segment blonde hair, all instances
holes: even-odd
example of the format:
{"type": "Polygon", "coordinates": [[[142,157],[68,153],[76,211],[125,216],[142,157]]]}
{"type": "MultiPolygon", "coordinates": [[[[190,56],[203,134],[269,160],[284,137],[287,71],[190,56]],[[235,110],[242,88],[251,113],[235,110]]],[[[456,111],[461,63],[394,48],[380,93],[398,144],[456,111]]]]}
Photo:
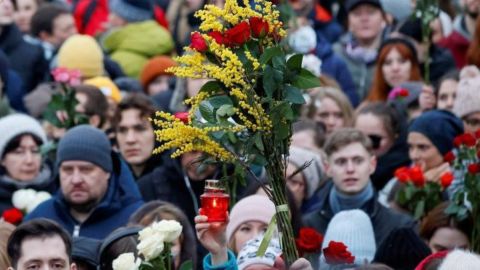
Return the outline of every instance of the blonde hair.
{"type": "Polygon", "coordinates": [[[340,89],[332,87],[320,87],[317,93],[313,98],[313,102],[309,106],[307,114],[308,118],[313,119],[316,113],[319,106],[319,102],[325,98],[329,98],[333,100],[341,110],[343,119],[346,127],[352,127],[354,120],[354,110],[347,96],[340,89]]]}

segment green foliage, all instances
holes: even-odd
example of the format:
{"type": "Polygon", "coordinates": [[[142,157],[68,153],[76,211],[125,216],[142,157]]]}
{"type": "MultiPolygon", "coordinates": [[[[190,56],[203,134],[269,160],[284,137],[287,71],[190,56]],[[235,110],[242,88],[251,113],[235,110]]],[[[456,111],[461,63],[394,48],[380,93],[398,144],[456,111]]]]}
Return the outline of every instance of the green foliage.
{"type": "Polygon", "coordinates": [[[86,115],[76,112],[75,108],[78,103],[75,97],[75,92],[69,87],[63,84],[64,93],[58,93],[54,94],[45,111],[43,117],[46,121],[58,128],[63,128],[68,129],[81,124],[88,124],[88,119],[86,115]],[[64,112],[66,115],[66,119],[63,121],[57,117],[59,112],[64,112]]]}
{"type": "Polygon", "coordinates": [[[403,187],[397,194],[396,200],[400,206],[405,208],[414,215],[415,219],[419,220],[427,214],[431,210],[437,206],[438,204],[442,202],[442,191],[441,187],[438,183],[432,182],[427,182],[424,187],[419,187],[415,186],[412,182],[408,182],[403,187]]]}

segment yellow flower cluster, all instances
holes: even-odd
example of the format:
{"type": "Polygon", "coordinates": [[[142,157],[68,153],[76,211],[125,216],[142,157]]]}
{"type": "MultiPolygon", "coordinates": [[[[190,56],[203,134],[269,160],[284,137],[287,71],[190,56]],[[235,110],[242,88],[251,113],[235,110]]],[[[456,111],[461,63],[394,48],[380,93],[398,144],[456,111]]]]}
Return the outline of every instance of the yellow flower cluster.
{"type": "Polygon", "coordinates": [[[257,58],[253,57],[250,51],[245,51],[246,58],[250,61],[251,61],[253,66],[254,70],[258,70],[260,66],[260,64],[257,58]]]}
{"type": "Polygon", "coordinates": [[[195,151],[201,151],[223,162],[229,162],[234,160],[234,156],[209,136],[209,132],[218,131],[217,129],[207,128],[208,129],[203,129],[184,124],[184,123],[168,113],[162,112],[157,112],[154,121],[155,125],[159,128],[155,130],[156,139],[163,144],[152,152],[157,154],[169,149],[176,148],[175,152],[170,157],[175,158],[185,153],[195,151]]]}

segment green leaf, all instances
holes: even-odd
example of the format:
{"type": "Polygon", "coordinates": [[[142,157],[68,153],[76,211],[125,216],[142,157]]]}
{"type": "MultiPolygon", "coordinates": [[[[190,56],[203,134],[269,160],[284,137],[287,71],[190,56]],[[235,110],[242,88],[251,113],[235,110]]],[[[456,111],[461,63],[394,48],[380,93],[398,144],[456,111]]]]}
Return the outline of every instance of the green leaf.
{"type": "Polygon", "coordinates": [[[259,61],[261,65],[263,65],[270,61],[274,56],[282,55],[283,53],[281,48],[277,46],[275,47],[271,47],[266,49],[262,55],[260,57],[259,61]]]}
{"type": "Polygon", "coordinates": [[[287,85],[285,88],[285,93],[284,95],[286,100],[294,104],[304,104],[305,102],[302,91],[299,89],[290,85],[287,85]]]}
{"type": "Polygon", "coordinates": [[[218,95],[220,96],[215,96],[208,99],[208,102],[216,109],[220,108],[223,105],[233,105],[233,103],[231,99],[228,96],[224,95],[218,95]]]}
{"type": "Polygon", "coordinates": [[[295,54],[288,59],[287,63],[287,67],[291,70],[300,70],[302,66],[303,55],[301,54],[295,54]]]}
{"type": "Polygon", "coordinates": [[[217,111],[216,114],[221,117],[231,116],[235,113],[233,105],[227,104],[225,104],[221,106],[220,107],[217,111]]]}
{"type": "Polygon", "coordinates": [[[215,117],[212,106],[207,102],[201,102],[199,108],[200,113],[203,118],[207,121],[213,123],[215,123],[215,117]]]}
{"type": "Polygon", "coordinates": [[[261,135],[260,133],[256,133],[254,136],[254,141],[255,145],[259,150],[263,152],[264,150],[264,146],[262,140],[261,135]]]}
{"type": "Polygon", "coordinates": [[[272,98],[273,94],[275,90],[276,84],[274,77],[274,69],[270,66],[267,65],[264,70],[263,79],[263,87],[265,91],[266,96],[270,98],[272,98]]]}
{"type": "Polygon", "coordinates": [[[186,261],[180,265],[180,266],[179,270],[192,270],[193,268],[193,262],[190,260],[188,260],[186,261]]]}
{"type": "Polygon", "coordinates": [[[283,55],[274,56],[272,59],[272,63],[273,67],[277,70],[284,71],[286,68],[285,56],[282,54],[283,55]]]}
{"type": "Polygon", "coordinates": [[[309,71],[305,69],[302,69],[295,79],[292,84],[296,87],[302,89],[308,89],[321,86],[320,81],[314,74],[309,71]]]}
{"type": "Polygon", "coordinates": [[[257,257],[263,257],[271,240],[273,233],[276,227],[276,215],[274,215],[271,220],[265,233],[261,243],[258,250],[256,254],[257,257]]]}
{"type": "Polygon", "coordinates": [[[423,200],[418,202],[415,208],[414,215],[414,217],[418,220],[422,217],[425,211],[425,203],[423,200]]]}
{"type": "Polygon", "coordinates": [[[203,85],[200,90],[200,92],[215,93],[219,91],[217,90],[222,90],[223,88],[223,84],[218,81],[209,81],[203,85]]]}

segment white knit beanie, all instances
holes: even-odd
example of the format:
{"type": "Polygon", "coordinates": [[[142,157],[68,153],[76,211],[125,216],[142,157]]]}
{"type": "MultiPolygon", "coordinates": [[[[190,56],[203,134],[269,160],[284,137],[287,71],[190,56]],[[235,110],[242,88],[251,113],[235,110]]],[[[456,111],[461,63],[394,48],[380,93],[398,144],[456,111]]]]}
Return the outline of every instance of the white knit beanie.
{"type": "Polygon", "coordinates": [[[476,254],[467,251],[459,250],[454,250],[447,255],[442,263],[438,269],[441,270],[480,270],[480,257],[476,254]]]}
{"type": "Polygon", "coordinates": [[[288,161],[294,165],[298,168],[302,167],[305,164],[311,162],[310,165],[301,171],[304,177],[306,184],[305,182],[307,188],[306,199],[311,198],[318,187],[324,171],[322,162],[320,154],[309,150],[305,149],[299,147],[291,146],[289,150],[289,156],[288,161]]]}
{"type": "Polygon", "coordinates": [[[460,81],[458,85],[458,88],[454,105],[453,110],[457,117],[462,118],[472,113],[480,112],[480,73],[476,67],[469,66],[462,69],[460,76],[460,81]]]}
{"type": "Polygon", "coordinates": [[[0,157],[3,156],[5,148],[10,141],[17,136],[23,134],[32,134],[38,138],[45,144],[47,140],[46,134],[39,122],[35,119],[25,114],[13,114],[4,117],[0,119],[0,157]]]}
{"type": "MultiPolygon", "coordinates": [[[[373,227],[370,218],[364,211],[358,209],[352,210],[342,211],[336,214],[329,223],[325,234],[322,246],[322,250],[327,247],[330,241],[343,242],[348,248],[348,249],[355,258],[354,264],[363,265],[365,261],[370,262],[372,261],[376,252],[376,245],[373,227]]],[[[328,265],[325,260],[324,256],[322,254],[320,261],[321,269],[328,269],[328,265]]]]}

